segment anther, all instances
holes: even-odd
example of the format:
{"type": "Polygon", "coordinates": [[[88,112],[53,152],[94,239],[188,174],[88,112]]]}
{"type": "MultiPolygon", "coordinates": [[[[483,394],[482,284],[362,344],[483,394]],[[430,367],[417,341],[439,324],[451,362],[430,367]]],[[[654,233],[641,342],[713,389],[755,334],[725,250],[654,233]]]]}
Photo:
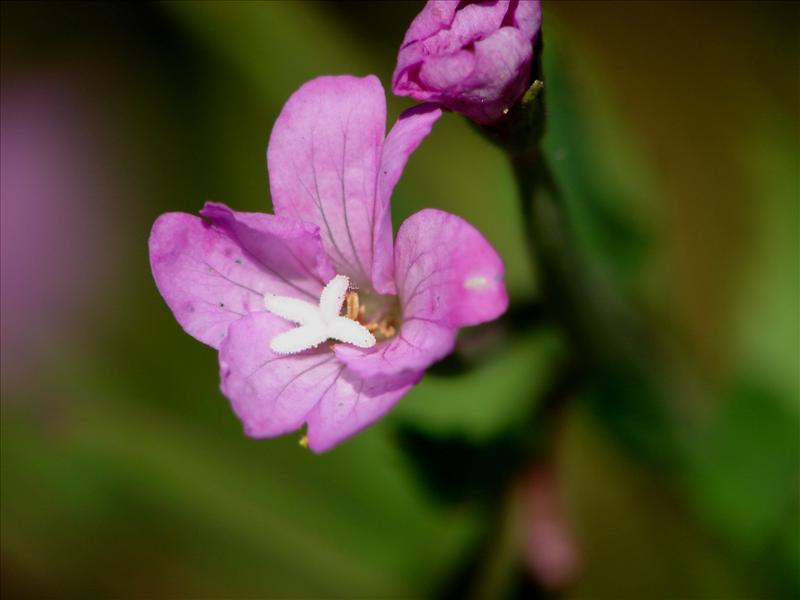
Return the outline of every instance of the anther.
{"type": "Polygon", "coordinates": [[[349,319],[356,321],[358,321],[360,316],[363,315],[364,307],[360,305],[358,294],[354,291],[348,291],[346,297],[346,312],[345,316],[349,319]]]}

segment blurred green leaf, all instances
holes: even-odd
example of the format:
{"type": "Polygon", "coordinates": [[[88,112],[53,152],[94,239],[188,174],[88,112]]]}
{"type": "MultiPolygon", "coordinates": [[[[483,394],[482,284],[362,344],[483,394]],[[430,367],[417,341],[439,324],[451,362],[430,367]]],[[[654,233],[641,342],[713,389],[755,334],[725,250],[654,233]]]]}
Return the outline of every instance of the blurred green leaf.
{"type": "MultiPolygon", "coordinates": [[[[234,444],[174,414],[116,396],[113,406],[91,401],[95,394],[107,397],[106,385],[87,376],[74,381],[87,401],[72,407],[73,421],[64,431],[48,440],[37,427],[3,427],[3,444],[15,447],[14,458],[4,459],[3,489],[16,492],[3,498],[3,513],[16,515],[12,521],[4,521],[4,543],[14,543],[15,554],[31,572],[68,573],[86,562],[118,536],[129,544],[113,560],[122,565],[153,542],[136,532],[161,530],[160,550],[173,557],[188,557],[209,567],[208,577],[195,581],[178,567],[167,578],[177,595],[206,594],[218,581],[235,580],[237,571],[246,574],[236,595],[296,595],[298,590],[323,596],[348,594],[357,589],[368,595],[412,595],[437,572],[445,567],[470,530],[468,514],[445,514],[427,507],[397,467],[398,458],[380,431],[374,431],[341,448],[335,455],[317,457],[299,447],[295,436],[264,445],[237,435],[234,444]],[[52,553],[80,538],[87,527],[94,533],[85,550],[59,557],[52,553]],[[51,531],[58,531],[59,543],[53,544],[51,531]],[[259,563],[270,567],[257,576],[259,563]],[[406,582],[413,573],[413,588],[406,582]],[[361,527],[366,518],[373,526],[361,527]]],[[[98,585],[118,585],[114,580],[100,579],[98,585]]],[[[111,594],[111,588],[99,591],[101,596],[111,594]]]]}
{"type": "Polygon", "coordinates": [[[733,569],[724,545],[698,520],[691,517],[691,510],[675,491],[675,479],[641,462],[609,437],[583,406],[574,405],[569,415],[558,455],[569,514],[581,547],[583,569],[576,585],[564,594],[568,599],[603,598],[638,598],[672,600],[679,598],[750,600],[762,595],[749,570],[733,569]]]}
{"type": "Polygon", "coordinates": [[[674,409],[669,405],[670,401],[651,374],[635,366],[627,367],[621,365],[617,368],[609,367],[590,381],[584,394],[593,414],[622,447],[633,456],[663,468],[674,469],[681,466],[683,459],[681,441],[677,433],[679,425],[674,409]]]}
{"type": "Polygon", "coordinates": [[[786,526],[800,510],[800,456],[798,452],[797,419],[781,404],[780,396],[757,380],[745,379],[736,385],[724,400],[708,431],[694,445],[690,476],[693,494],[706,520],[734,544],[739,557],[749,561],[769,556],[770,571],[785,578],[791,572],[796,586],[798,582],[794,553],[799,542],[797,531],[786,531],[786,526]],[[773,548],[782,546],[782,539],[791,540],[783,555],[776,555],[773,548]]]}
{"type": "Polygon", "coordinates": [[[701,502],[707,509],[707,518],[716,521],[721,529],[746,547],[755,548],[763,546],[770,536],[775,534],[789,511],[796,509],[798,477],[800,473],[800,455],[797,451],[796,423],[789,412],[782,406],[775,393],[756,381],[744,381],[735,387],[723,403],[710,429],[696,447],[694,483],[701,502]]]}
{"type": "Polygon", "coordinates": [[[798,132],[800,118],[778,109],[774,98],[755,89],[753,119],[740,125],[742,176],[749,186],[752,205],[749,259],[738,266],[740,284],[733,302],[735,307],[732,332],[730,381],[708,425],[692,446],[691,491],[704,518],[720,532],[742,565],[763,564],[762,583],[777,595],[800,596],[800,406],[800,281],[800,255],[797,251],[800,219],[797,191],[800,184],[798,132]]]}
{"type": "Polygon", "coordinates": [[[394,410],[398,420],[435,435],[458,435],[475,442],[486,441],[506,428],[508,424],[528,414],[532,407],[531,402],[539,397],[548,384],[552,369],[561,362],[563,354],[563,340],[550,329],[543,329],[532,335],[522,338],[502,338],[502,347],[489,354],[485,363],[457,377],[439,377],[427,375],[394,410]]]}
{"type": "Polygon", "coordinates": [[[503,352],[508,344],[539,330],[538,333],[547,335],[553,323],[546,323],[543,307],[539,302],[522,302],[511,304],[503,315],[494,321],[475,327],[463,329],[460,333],[454,351],[427,369],[426,374],[437,376],[447,377],[464,375],[488,362],[494,360],[496,355],[503,352]]]}
{"type": "MultiPolygon", "coordinates": [[[[566,198],[575,231],[584,251],[593,261],[602,260],[602,265],[623,282],[628,284],[639,275],[651,243],[631,209],[631,202],[625,199],[629,194],[596,158],[601,155],[614,154],[618,148],[610,147],[620,141],[593,138],[586,123],[587,111],[582,110],[579,99],[581,94],[590,93],[594,99],[597,90],[587,91],[585,79],[580,87],[571,80],[583,74],[574,68],[575,59],[569,61],[558,45],[558,37],[551,34],[544,52],[545,94],[547,105],[547,128],[544,140],[544,149],[566,198]]],[[[599,117],[602,105],[594,103],[590,113],[596,118],[607,118],[605,114],[599,117]]],[[[620,128],[616,135],[621,137],[624,133],[620,128]]]]}
{"type": "Polygon", "coordinates": [[[772,108],[773,99],[768,96],[760,98],[764,108],[757,112],[758,118],[742,127],[743,144],[741,149],[743,169],[753,200],[752,250],[748,260],[740,265],[739,275],[741,283],[736,300],[736,359],[742,370],[758,374],[777,395],[775,399],[796,417],[797,435],[800,435],[800,303],[800,253],[797,248],[800,237],[800,204],[797,199],[800,188],[800,137],[800,114],[791,114],[772,108]]]}
{"type": "Polygon", "coordinates": [[[583,382],[585,373],[582,365],[576,362],[562,362],[553,365],[544,382],[531,390],[525,412],[507,416],[504,426],[485,439],[470,439],[462,433],[434,433],[422,430],[409,423],[401,424],[398,433],[398,442],[420,483],[437,501],[448,503],[475,501],[482,502],[485,510],[490,512],[498,510],[496,505],[502,503],[522,474],[533,463],[552,459],[561,417],[583,382]]]}
{"type": "Polygon", "coordinates": [[[632,137],[626,123],[613,115],[613,104],[603,83],[592,77],[583,57],[578,57],[561,40],[559,26],[549,28],[544,53],[545,100],[547,107],[547,122],[543,148],[566,199],[570,217],[581,251],[591,258],[595,267],[601,266],[630,289],[640,274],[652,243],[644,226],[641,210],[636,207],[635,195],[650,199],[654,187],[641,175],[647,171],[632,158],[632,137]],[[602,124],[613,123],[613,136],[599,136],[595,130],[602,124]],[[623,173],[607,168],[610,161],[623,162],[628,166],[623,173]],[[633,186],[625,179],[636,173],[633,186]]]}

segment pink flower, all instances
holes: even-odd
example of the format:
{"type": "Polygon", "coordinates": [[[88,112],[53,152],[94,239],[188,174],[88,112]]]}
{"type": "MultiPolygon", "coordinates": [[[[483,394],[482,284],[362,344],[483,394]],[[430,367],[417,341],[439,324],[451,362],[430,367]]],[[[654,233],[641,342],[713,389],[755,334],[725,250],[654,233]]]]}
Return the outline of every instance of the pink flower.
{"type": "Polygon", "coordinates": [[[408,29],[400,49],[392,87],[394,94],[437,103],[451,110],[462,113],[480,124],[489,124],[498,120],[522,95],[529,83],[533,47],[541,25],[541,5],[539,0],[498,0],[491,2],[458,2],[454,0],[429,0],[408,29]]]}
{"type": "Polygon", "coordinates": [[[186,332],[219,351],[222,387],[250,437],[263,438],[289,433],[306,424],[310,449],[323,452],[380,418],[421,379],[424,369],[451,351],[458,328],[494,319],[508,307],[501,259],[479,232],[457,216],[433,209],[420,211],[402,223],[393,246],[389,200],[408,158],[430,131],[441,112],[428,104],[406,111],[385,137],[385,96],[377,77],[320,77],[302,86],[287,102],[274,127],[268,149],[268,167],[275,215],[235,212],[221,204],[207,203],[198,216],[170,212],[157,219],[150,238],[151,269],[161,294],[186,332]]]}

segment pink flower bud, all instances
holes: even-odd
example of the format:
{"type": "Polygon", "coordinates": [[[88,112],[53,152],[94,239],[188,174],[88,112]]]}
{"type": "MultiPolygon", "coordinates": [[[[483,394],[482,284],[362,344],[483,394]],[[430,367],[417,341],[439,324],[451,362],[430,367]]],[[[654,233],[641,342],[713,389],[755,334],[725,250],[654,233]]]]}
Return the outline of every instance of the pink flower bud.
{"type": "Polygon", "coordinates": [[[529,83],[533,47],[541,25],[541,0],[497,0],[493,2],[479,2],[447,0],[430,0],[409,27],[398,55],[398,63],[393,78],[393,93],[435,103],[463,114],[481,124],[489,124],[498,120],[521,97],[529,83]]]}

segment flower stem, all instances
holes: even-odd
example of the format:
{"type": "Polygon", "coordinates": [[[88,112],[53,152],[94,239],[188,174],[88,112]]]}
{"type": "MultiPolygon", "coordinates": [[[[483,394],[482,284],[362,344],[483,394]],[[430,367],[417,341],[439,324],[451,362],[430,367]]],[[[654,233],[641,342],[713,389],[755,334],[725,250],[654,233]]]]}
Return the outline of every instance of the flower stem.
{"type": "Polygon", "coordinates": [[[520,206],[524,221],[531,257],[537,269],[544,305],[549,314],[559,323],[571,341],[578,358],[591,364],[626,361],[633,351],[632,314],[624,308],[622,301],[597,279],[579,254],[569,224],[563,198],[546,161],[538,152],[510,155],[519,191],[520,206]]]}
{"type": "Polygon", "coordinates": [[[640,455],[665,467],[676,466],[685,458],[685,435],[674,423],[687,421],[676,399],[693,397],[696,392],[686,375],[665,348],[656,330],[642,319],[620,292],[598,277],[581,255],[570,230],[565,205],[554,178],[545,161],[538,151],[510,155],[518,185],[521,211],[524,218],[529,248],[538,273],[544,311],[563,331],[570,343],[570,359],[581,366],[590,392],[588,398],[617,438],[640,455]]]}

